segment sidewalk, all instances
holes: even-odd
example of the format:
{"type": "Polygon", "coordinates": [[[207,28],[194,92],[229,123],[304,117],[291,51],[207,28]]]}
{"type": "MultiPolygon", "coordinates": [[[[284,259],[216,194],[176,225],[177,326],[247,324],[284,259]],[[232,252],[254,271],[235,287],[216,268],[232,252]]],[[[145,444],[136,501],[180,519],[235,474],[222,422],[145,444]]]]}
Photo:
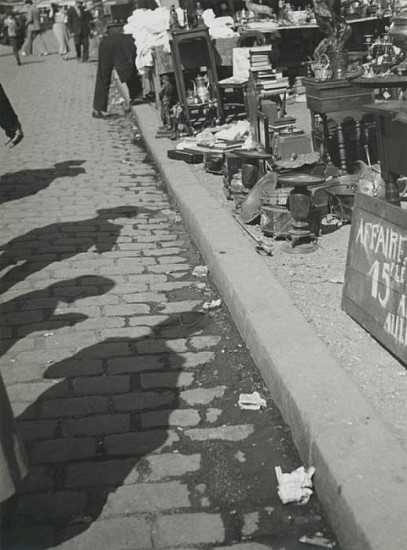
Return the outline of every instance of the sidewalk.
{"type": "MultiPolygon", "coordinates": [[[[178,203],[181,213],[208,265],[211,273],[262,375],[293,433],[294,439],[305,463],[316,465],[318,493],[345,550],[400,550],[406,547],[407,527],[403,517],[406,508],[407,456],[402,441],[386,416],[377,408],[373,394],[372,405],[340,364],[336,361],[295,306],[292,299],[267,266],[267,261],[254,252],[252,242],[232,218],[220,191],[221,178],[206,175],[182,162],[167,160],[167,149],[174,148],[174,142],[154,138],[159,116],[151,106],[138,106],[133,109],[146,142],[178,203]]],[[[400,414],[405,415],[405,401],[399,406],[400,414]]],[[[372,384],[376,393],[380,386],[372,384]]],[[[391,384],[397,382],[397,376],[393,377],[391,384]]]]}

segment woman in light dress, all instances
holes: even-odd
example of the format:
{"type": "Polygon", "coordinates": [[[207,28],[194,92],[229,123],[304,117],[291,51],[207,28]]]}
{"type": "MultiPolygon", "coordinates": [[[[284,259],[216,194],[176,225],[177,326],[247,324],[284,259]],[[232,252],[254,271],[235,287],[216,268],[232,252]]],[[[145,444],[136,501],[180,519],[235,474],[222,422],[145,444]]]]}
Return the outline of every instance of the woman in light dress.
{"type": "Polygon", "coordinates": [[[67,59],[67,55],[69,51],[69,38],[67,28],[67,15],[65,9],[61,8],[56,4],[51,4],[53,14],[54,22],[53,27],[53,31],[58,43],[58,52],[62,57],[65,61],[67,59]]]}

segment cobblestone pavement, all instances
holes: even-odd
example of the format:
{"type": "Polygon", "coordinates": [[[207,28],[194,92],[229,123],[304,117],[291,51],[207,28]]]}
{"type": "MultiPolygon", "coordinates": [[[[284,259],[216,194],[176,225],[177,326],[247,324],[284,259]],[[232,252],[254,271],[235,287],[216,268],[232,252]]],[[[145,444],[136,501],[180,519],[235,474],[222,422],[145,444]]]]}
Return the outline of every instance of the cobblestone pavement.
{"type": "Polygon", "coordinates": [[[1,368],[30,459],[30,473],[19,494],[6,508],[3,549],[38,548],[132,550],[179,548],[296,549],[314,548],[297,542],[301,534],[329,533],[315,496],[304,508],[279,504],[273,467],[280,464],[286,472],[301,464],[286,428],[224,308],[208,313],[199,312],[204,302],[219,297],[210,280],[193,278],[192,270],[201,260],[141,143],[134,143],[132,124],[117,105],[109,122],[89,117],[96,64],[79,64],[74,60],[64,62],[55,55],[26,59],[20,68],[4,48],[0,51],[1,79],[23,123],[26,139],[14,150],[1,149],[0,195],[1,199],[1,368]],[[268,399],[264,412],[240,411],[236,404],[240,393],[256,390],[268,399]]]}

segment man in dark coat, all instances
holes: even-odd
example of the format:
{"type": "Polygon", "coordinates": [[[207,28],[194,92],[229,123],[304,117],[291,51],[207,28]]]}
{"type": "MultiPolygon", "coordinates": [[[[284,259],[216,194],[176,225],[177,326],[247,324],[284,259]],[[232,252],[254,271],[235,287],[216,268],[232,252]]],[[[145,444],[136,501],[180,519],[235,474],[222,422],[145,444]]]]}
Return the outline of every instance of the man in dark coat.
{"type": "Polygon", "coordinates": [[[116,33],[103,37],[99,45],[98,67],[95,86],[92,117],[97,118],[104,118],[107,114],[108,95],[111,82],[111,78],[113,67],[116,71],[121,81],[127,84],[129,91],[130,99],[133,105],[141,99],[142,86],[136,69],[135,62],[137,51],[135,46],[133,37],[128,34],[122,34],[116,33]]]}
{"type": "Polygon", "coordinates": [[[83,62],[87,62],[89,57],[89,36],[91,31],[92,21],[92,16],[90,12],[84,8],[83,1],[81,0],[76,0],[75,5],[70,7],[67,14],[67,25],[70,32],[73,35],[78,62],[82,59],[83,62]]]}

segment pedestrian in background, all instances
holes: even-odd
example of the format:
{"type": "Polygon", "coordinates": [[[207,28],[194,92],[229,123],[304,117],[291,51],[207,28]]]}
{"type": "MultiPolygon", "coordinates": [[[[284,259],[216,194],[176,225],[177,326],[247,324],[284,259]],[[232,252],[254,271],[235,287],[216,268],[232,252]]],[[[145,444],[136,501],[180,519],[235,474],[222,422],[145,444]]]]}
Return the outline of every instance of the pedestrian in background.
{"type": "Polygon", "coordinates": [[[38,8],[34,6],[32,0],[25,0],[24,4],[25,3],[28,7],[26,18],[26,38],[21,50],[21,55],[31,55],[33,52],[33,46],[34,42],[38,36],[37,42],[41,41],[43,51],[38,54],[41,55],[48,55],[46,47],[42,33],[40,16],[38,8]]]}
{"type": "Polygon", "coordinates": [[[18,42],[19,37],[18,36],[18,24],[15,16],[13,12],[10,12],[6,18],[3,24],[7,27],[7,31],[9,42],[9,44],[12,48],[13,53],[19,66],[21,65],[19,54],[19,49],[20,45],[18,42]]]}
{"type": "Polygon", "coordinates": [[[102,38],[99,45],[98,66],[95,85],[92,116],[95,118],[105,118],[107,115],[108,96],[113,68],[116,70],[121,82],[126,83],[129,90],[130,100],[133,105],[142,102],[142,88],[139,76],[136,69],[135,62],[137,52],[132,35],[126,34],[115,33],[102,38]]]}
{"type": "Polygon", "coordinates": [[[80,61],[87,62],[89,58],[89,39],[92,23],[92,14],[87,10],[85,8],[82,0],[76,0],[75,4],[68,9],[67,18],[68,18],[67,25],[70,32],[73,35],[76,51],[77,60],[80,61]]]}
{"type": "Polygon", "coordinates": [[[69,39],[67,27],[67,14],[63,7],[62,10],[56,3],[51,4],[52,14],[51,16],[54,21],[52,29],[58,43],[58,52],[62,57],[65,61],[67,59],[67,55],[69,51],[69,39]]]}

